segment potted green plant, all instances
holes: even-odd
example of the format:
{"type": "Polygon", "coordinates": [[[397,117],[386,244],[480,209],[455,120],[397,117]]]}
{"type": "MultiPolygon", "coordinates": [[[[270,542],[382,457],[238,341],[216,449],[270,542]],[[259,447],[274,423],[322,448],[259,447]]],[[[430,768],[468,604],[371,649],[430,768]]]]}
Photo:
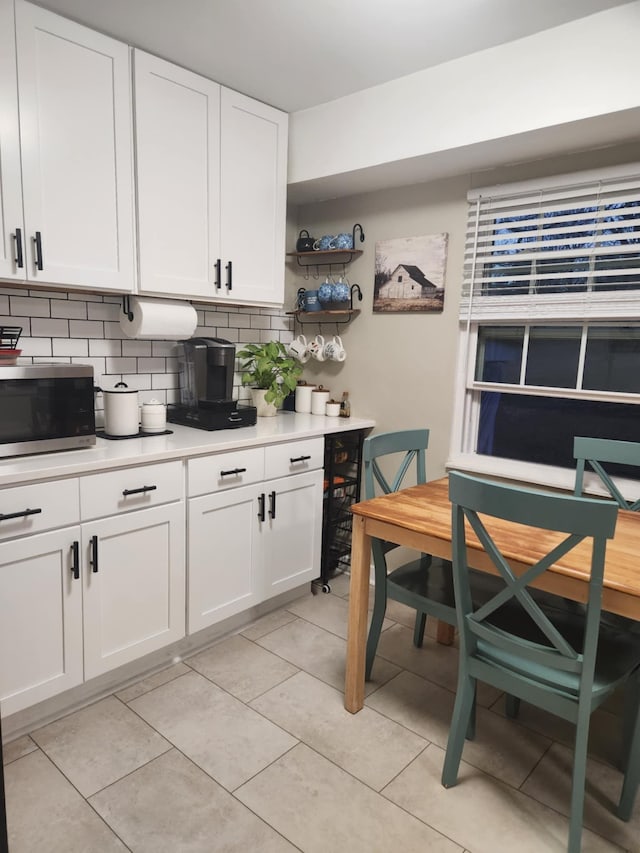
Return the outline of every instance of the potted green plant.
{"type": "Polygon", "coordinates": [[[261,344],[248,344],[236,354],[241,362],[242,384],[250,386],[254,403],[260,416],[272,416],[291,392],[295,390],[297,380],[302,372],[302,366],[298,360],[289,355],[284,345],[276,340],[261,344]]]}

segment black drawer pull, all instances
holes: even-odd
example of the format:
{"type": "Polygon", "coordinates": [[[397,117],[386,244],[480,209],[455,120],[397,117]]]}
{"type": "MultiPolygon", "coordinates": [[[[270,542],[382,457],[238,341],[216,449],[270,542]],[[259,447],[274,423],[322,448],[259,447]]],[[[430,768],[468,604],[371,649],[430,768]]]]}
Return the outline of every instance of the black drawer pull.
{"type": "Polygon", "coordinates": [[[309,460],[312,458],[310,455],[303,455],[294,458],[290,458],[290,463],[292,464],[309,460]]]}
{"type": "Polygon", "coordinates": [[[219,290],[221,287],[221,259],[217,259],[215,265],[215,278],[214,285],[216,290],[219,290]]]}
{"type": "Polygon", "coordinates": [[[261,493],[258,497],[258,502],[259,506],[258,517],[261,522],[263,522],[266,520],[265,511],[265,494],[261,493]]]}
{"type": "Polygon", "coordinates": [[[34,509],[26,509],[26,510],[13,513],[5,514],[0,514],[0,522],[6,520],[24,517],[41,513],[43,509],[39,508],[34,509]]]}
{"type": "Polygon", "coordinates": [[[79,543],[77,540],[72,543],[71,549],[72,555],[72,561],[71,570],[73,574],[73,578],[77,581],[80,577],[79,554],[79,543]]]}
{"type": "Polygon", "coordinates": [[[246,472],[247,468],[237,468],[224,471],[220,471],[220,477],[228,476],[231,475],[235,475],[246,472]]]}
{"type": "Polygon", "coordinates": [[[98,536],[94,534],[91,538],[91,550],[90,565],[93,573],[98,573],[98,536]]]}
{"type": "Polygon", "coordinates": [[[227,278],[226,287],[230,293],[232,289],[232,261],[229,261],[225,268],[227,272],[227,278]]]}
{"type": "Polygon", "coordinates": [[[269,511],[269,515],[271,519],[276,519],[276,492],[272,491],[269,496],[270,504],[269,511]]]}
{"type": "Polygon", "coordinates": [[[35,247],[35,265],[38,270],[43,270],[43,256],[42,247],[41,232],[36,231],[33,240],[35,247]]]}
{"type": "Polygon", "coordinates": [[[155,490],[158,488],[154,485],[152,486],[148,486],[144,486],[136,489],[127,489],[123,490],[122,494],[124,497],[136,494],[140,494],[155,490]]]}
{"type": "Polygon", "coordinates": [[[23,252],[22,241],[22,229],[16,227],[14,236],[16,252],[15,262],[17,268],[23,268],[24,266],[23,252]]]}

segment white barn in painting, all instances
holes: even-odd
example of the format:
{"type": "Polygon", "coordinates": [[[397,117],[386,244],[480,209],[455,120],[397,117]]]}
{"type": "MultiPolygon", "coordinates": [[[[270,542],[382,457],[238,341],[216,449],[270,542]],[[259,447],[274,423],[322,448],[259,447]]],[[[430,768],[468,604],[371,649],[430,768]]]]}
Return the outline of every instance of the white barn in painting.
{"type": "Polygon", "coordinates": [[[384,299],[400,298],[404,299],[419,298],[433,296],[437,288],[431,281],[427,279],[417,265],[401,264],[396,267],[388,281],[379,287],[379,298],[384,299]]]}

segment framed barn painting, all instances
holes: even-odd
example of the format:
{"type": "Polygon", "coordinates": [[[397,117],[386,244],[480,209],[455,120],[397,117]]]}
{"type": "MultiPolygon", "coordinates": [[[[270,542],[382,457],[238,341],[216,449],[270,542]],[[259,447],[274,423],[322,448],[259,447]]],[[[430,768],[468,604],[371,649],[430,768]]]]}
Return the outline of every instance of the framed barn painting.
{"type": "Polygon", "coordinates": [[[381,313],[412,312],[424,312],[437,313],[443,311],[448,234],[442,233],[415,237],[399,238],[376,242],[375,253],[375,271],[373,311],[381,313]]]}

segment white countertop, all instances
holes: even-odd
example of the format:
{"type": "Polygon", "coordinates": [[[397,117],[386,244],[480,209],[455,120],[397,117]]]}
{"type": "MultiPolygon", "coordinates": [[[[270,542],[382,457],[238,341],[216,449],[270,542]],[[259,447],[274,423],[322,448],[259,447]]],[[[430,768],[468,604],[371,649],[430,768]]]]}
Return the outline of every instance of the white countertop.
{"type": "Polygon", "coordinates": [[[328,417],[290,412],[280,412],[274,417],[259,417],[255,426],[213,431],[207,431],[170,423],[166,426],[172,430],[172,434],[122,440],[110,440],[98,438],[95,447],[4,459],[0,460],[0,486],[25,483],[54,478],[65,477],[103,470],[221,452],[243,447],[260,446],[358,429],[371,429],[376,425],[374,420],[354,417],[346,418],[328,417]]]}

